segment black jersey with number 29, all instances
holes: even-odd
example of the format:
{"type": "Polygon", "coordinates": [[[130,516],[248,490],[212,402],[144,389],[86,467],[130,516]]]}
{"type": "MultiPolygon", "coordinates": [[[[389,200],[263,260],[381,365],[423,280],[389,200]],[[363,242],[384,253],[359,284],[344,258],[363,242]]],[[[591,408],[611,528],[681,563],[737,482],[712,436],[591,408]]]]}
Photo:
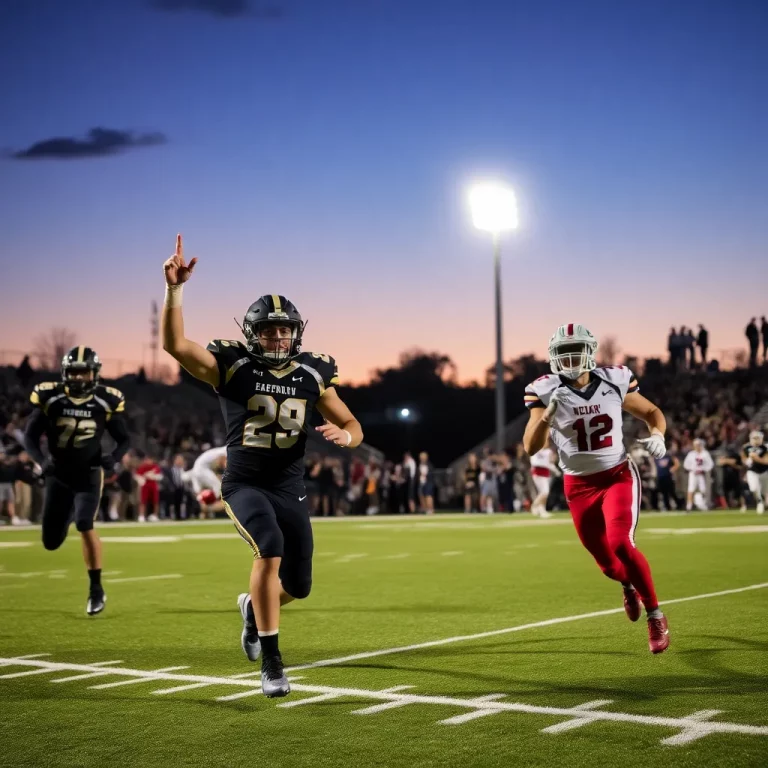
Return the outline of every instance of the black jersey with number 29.
{"type": "Polygon", "coordinates": [[[207,346],[218,362],[219,384],[216,388],[227,430],[227,467],[225,481],[251,484],[263,487],[277,487],[288,484],[303,476],[303,464],[308,428],[317,402],[327,389],[338,384],[338,372],[335,360],[327,355],[303,352],[279,370],[256,361],[241,342],[216,339],[207,346]]]}

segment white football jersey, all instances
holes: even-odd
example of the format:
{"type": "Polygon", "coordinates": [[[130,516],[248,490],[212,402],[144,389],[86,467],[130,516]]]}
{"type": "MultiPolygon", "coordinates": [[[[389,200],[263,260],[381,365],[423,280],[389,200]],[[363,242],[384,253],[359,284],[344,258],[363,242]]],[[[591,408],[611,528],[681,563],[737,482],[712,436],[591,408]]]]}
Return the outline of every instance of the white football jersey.
{"type": "Polygon", "coordinates": [[[711,472],[714,467],[714,463],[710,453],[706,450],[700,451],[691,450],[686,456],[684,463],[684,469],[689,472],[696,474],[703,474],[711,472]]]}
{"type": "Polygon", "coordinates": [[[532,456],[530,458],[530,464],[532,468],[540,468],[551,469],[553,464],[553,451],[549,448],[543,448],[532,456]]]}
{"type": "Polygon", "coordinates": [[[555,413],[550,429],[550,437],[559,455],[559,465],[566,475],[589,475],[615,467],[627,459],[623,438],[623,401],[627,394],[639,391],[638,382],[631,370],[624,366],[605,366],[591,371],[589,384],[582,391],[572,387],[564,377],[553,374],[542,376],[525,389],[525,403],[527,408],[546,408],[555,389],[560,389],[565,395],[555,413]]]}
{"type": "Polygon", "coordinates": [[[222,457],[227,455],[227,450],[226,446],[220,446],[204,451],[195,461],[193,467],[193,472],[206,471],[212,471],[214,463],[222,457]]]}

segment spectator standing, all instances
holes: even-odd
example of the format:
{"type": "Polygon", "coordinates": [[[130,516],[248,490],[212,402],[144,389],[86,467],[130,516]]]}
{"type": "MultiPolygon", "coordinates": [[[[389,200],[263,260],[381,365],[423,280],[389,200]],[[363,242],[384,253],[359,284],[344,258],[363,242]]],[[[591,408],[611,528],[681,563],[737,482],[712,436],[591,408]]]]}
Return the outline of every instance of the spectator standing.
{"type": "Polygon", "coordinates": [[[768,319],[766,319],[766,316],[761,316],[761,332],[762,338],[763,360],[763,364],[766,364],[766,359],[768,355],[768,319]]]}
{"type": "Polygon", "coordinates": [[[750,367],[752,368],[757,365],[757,359],[760,336],[756,323],[756,318],[753,317],[745,330],[745,334],[748,340],[750,351],[750,367]]]}
{"type": "Polygon", "coordinates": [[[699,324],[699,329],[697,337],[697,344],[701,357],[702,367],[706,367],[707,359],[707,352],[709,344],[708,332],[702,324],[699,324]]]}

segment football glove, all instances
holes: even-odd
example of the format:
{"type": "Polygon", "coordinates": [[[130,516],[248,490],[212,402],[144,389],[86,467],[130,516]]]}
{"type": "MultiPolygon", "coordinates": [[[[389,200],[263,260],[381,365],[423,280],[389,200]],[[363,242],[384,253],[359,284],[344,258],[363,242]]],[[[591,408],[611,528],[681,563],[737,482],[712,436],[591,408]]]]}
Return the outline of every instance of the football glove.
{"type": "Polygon", "coordinates": [[[657,459],[664,457],[667,451],[663,435],[654,432],[650,437],[637,441],[642,445],[652,458],[657,459]]]}
{"type": "Polygon", "coordinates": [[[543,421],[548,424],[552,422],[560,402],[565,398],[565,390],[561,388],[557,388],[551,395],[549,403],[546,408],[542,417],[543,421]]]}

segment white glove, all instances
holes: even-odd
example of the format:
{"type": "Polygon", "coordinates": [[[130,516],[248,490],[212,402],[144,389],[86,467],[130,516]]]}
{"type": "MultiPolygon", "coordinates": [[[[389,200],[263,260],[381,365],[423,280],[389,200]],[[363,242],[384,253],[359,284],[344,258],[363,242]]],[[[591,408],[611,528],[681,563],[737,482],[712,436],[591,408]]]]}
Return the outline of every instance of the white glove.
{"type": "Polygon", "coordinates": [[[663,434],[655,433],[648,438],[642,439],[638,441],[655,460],[663,457],[666,455],[667,451],[663,434]]]}
{"type": "Polygon", "coordinates": [[[562,388],[558,388],[553,393],[542,417],[543,421],[548,424],[551,424],[560,402],[565,398],[565,390],[562,388]]]}

